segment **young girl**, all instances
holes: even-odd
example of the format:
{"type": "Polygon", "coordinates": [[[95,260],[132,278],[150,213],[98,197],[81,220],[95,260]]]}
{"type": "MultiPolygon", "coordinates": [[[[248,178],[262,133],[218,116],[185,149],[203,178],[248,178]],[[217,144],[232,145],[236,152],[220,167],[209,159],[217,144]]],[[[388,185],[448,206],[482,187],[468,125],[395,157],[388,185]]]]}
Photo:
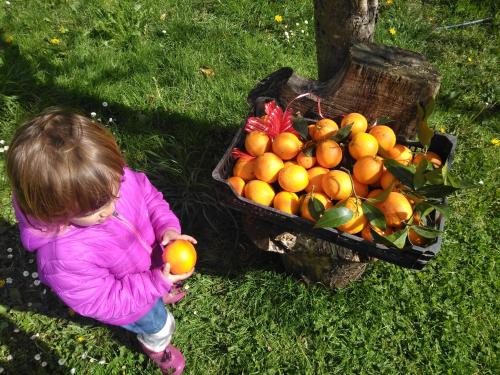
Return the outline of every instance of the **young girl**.
{"type": "Polygon", "coordinates": [[[172,290],[175,283],[190,277],[193,271],[179,275],[169,274],[170,266],[157,261],[161,246],[175,239],[184,239],[196,244],[195,238],[182,234],[179,222],[167,203],[144,174],[135,172],[127,167],[112,134],[101,125],[83,116],[52,107],[22,126],[17,130],[7,155],[7,173],[13,189],[13,202],[24,248],[37,253],[37,266],[41,281],[47,285],[72,309],[83,316],[90,317],[107,324],[117,325],[135,333],[145,353],[166,373],[173,370],[176,375],[182,373],[185,362],[181,352],[169,343],[175,328],[174,316],[164,307],[162,298],[172,290]]]}

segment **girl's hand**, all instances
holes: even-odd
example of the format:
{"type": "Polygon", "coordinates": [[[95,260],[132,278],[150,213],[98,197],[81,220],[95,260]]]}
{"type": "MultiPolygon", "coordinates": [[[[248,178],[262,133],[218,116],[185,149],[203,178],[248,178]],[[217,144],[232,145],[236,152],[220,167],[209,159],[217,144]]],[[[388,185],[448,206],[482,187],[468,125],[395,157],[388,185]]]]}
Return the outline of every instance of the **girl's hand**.
{"type": "Polygon", "coordinates": [[[183,234],[180,233],[175,230],[171,229],[167,229],[169,230],[166,230],[162,237],[161,246],[165,246],[171,241],[178,240],[178,239],[182,240],[186,240],[194,244],[197,244],[197,240],[191,236],[183,234]]]}
{"type": "Polygon", "coordinates": [[[170,273],[170,265],[171,264],[167,263],[163,266],[162,273],[162,277],[163,275],[164,279],[172,283],[173,284],[179,281],[180,281],[184,280],[188,278],[193,274],[194,270],[194,269],[186,273],[180,274],[175,274],[175,275],[170,273]]]}

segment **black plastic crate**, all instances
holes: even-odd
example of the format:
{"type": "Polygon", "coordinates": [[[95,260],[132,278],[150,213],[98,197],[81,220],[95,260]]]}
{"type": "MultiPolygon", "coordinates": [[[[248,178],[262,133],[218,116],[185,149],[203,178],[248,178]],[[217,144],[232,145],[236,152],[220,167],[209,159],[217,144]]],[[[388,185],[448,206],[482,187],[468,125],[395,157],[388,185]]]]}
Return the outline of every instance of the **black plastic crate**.
{"type": "MultiPolygon", "coordinates": [[[[407,268],[420,270],[439,252],[442,242],[442,236],[437,237],[435,242],[425,247],[413,246],[407,246],[403,249],[389,248],[383,245],[369,242],[358,236],[339,231],[332,228],[314,228],[314,223],[298,216],[288,214],[272,207],[261,205],[241,196],[237,195],[226,180],[231,175],[233,167],[236,161],[231,155],[233,148],[243,149],[245,133],[242,126],[237,132],[224,154],[212,173],[212,177],[219,183],[224,201],[221,203],[231,208],[252,216],[272,223],[292,232],[299,233],[306,233],[341,246],[357,251],[363,255],[373,257],[407,268]]],[[[456,136],[436,132],[430,144],[429,150],[439,155],[443,162],[447,161],[450,168],[453,159],[456,146],[456,136]]],[[[434,211],[434,221],[437,225],[438,229],[443,230],[445,221],[443,216],[434,211]]],[[[414,150],[423,148],[419,142],[404,142],[398,141],[414,150]]]]}

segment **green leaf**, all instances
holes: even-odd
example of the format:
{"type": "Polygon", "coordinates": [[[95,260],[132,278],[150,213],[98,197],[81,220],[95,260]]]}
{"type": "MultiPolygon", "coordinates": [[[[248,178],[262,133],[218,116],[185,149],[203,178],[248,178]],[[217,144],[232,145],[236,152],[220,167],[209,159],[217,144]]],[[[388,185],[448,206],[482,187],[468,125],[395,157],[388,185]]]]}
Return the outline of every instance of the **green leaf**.
{"type": "Polygon", "coordinates": [[[457,190],[459,189],[452,186],[442,185],[426,185],[417,190],[417,192],[425,197],[430,198],[443,198],[451,194],[457,190]]]}
{"type": "Polygon", "coordinates": [[[422,159],[417,166],[415,174],[413,180],[414,187],[417,189],[421,187],[425,184],[426,179],[425,178],[424,173],[426,170],[429,163],[428,163],[427,159],[423,158],[422,159]]]}
{"type": "Polygon", "coordinates": [[[323,228],[327,227],[334,228],[346,223],[351,220],[354,214],[349,208],[342,206],[338,206],[336,207],[330,208],[326,210],[321,218],[316,222],[315,227],[323,228]]]}
{"type": "Polygon", "coordinates": [[[437,229],[431,227],[425,226],[415,225],[411,225],[410,228],[412,230],[419,235],[426,238],[432,239],[437,237],[443,233],[443,232],[437,229]]]}
{"type": "Polygon", "coordinates": [[[311,157],[315,155],[316,145],[315,143],[310,141],[311,142],[307,142],[302,149],[302,152],[307,156],[311,157]]]}
{"type": "Polygon", "coordinates": [[[353,124],[354,123],[350,123],[350,124],[340,128],[334,135],[329,138],[337,142],[340,142],[348,138],[349,134],[350,135],[353,124]]]}
{"type": "Polygon", "coordinates": [[[433,138],[434,134],[434,130],[429,127],[427,122],[428,121],[424,120],[418,123],[417,131],[418,139],[426,149],[427,148],[429,147],[431,143],[431,139],[433,138]]]}
{"type": "Polygon", "coordinates": [[[422,218],[426,217],[428,215],[437,208],[431,203],[426,201],[422,201],[422,202],[417,203],[414,208],[414,214],[416,213],[422,218]]]}
{"type": "Polygon", "coordinates": [[[367,201],[363,201],[362,206],[363,212],[366,217],[373,226],[383,229],[386,229],[386,220],[384,215],[381,210],[377,207],[371,204],[367,201]]]}
{"type": "Polygon", "coordinates": [[[307,139],[309,136],[308,129],[308,125],[305,119],[301,116],[297,116],[293,118],[293,128],[300,134],[303,139],[307,139]]]}
{"type": "Polygon", "coordinates": [[[396,122],[394,120],[388,117],[379,117],[381,118],[376,118],[372,123],[373,126],[380,125],[385,125],[396,122]]]}
{"type": "Polygon", "coordinates": [[[3,305],[0,304],[0,315],[4,315],[8,313],[7,312],[9,311],[9,308],[7,306],[3,305]]]}
{"type": "Polygon", "coordinates": [[[442,170],[442,168],[438,168],[431,171],[427,172],[424,174],[426,181],[433,185],[442,185],[444,184],[444,180],[442,170]]]}
{"type": "Polygon", "coordinates": [[[321,215],[325,212],[325,208],[321,201],[317,199],[312,195],[311,195],[309,200],[308,203],[308,208],[309,212],[311,215],[316,221],[320,219],[321,215]]]}
{"type": "Polygon", "coordinates": [[[397,232],[395,232],[389,235],[384,237],[386,240],[390,241],[393,245],[399,249],[400,249],[404,248],[406,241],[408,233],[408,227],[405,227],[405,228],[397,232]]]}
{"type": "Polygon", "coordinates": [[[433,112],[435,105],[435,100],[432,96],[429,100],[429,102],[425,105],[424,110],[425,114],[424,115],[424,119],[427,120],[433,112]]]}
{"type": "Polygon", "coordinates": [[[403,165],[392,159],[384,159],[384,164],[391,174],[404,185],[414,190],[413,180],[414,182],[414,173],[407,167],[403,165]]]}

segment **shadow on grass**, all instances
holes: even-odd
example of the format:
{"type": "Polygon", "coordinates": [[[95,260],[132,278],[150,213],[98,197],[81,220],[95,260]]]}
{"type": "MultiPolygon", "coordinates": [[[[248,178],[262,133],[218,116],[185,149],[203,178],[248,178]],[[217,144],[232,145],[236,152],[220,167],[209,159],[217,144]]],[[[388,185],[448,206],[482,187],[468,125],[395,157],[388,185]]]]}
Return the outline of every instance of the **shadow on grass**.
{"type": "MultiPolygon", "coordinates": [[[[241,230],[241,215],[220,205],[220,192],[211,177],[211,172],[233,137],[236,129],[224,129],[217,124],[197,119],[188,118],[177,113],[162,111],[139,111],[113,102],[102,115],[116,119],[115,123],[128,125],[114,128],[120,133],[133,137],[148,133],[171,139],[172,150],[156,153],[146,171],[155,185],[162,191],[183,224],[183,231],[197,237],[199,258],[197,269],[199,273],[234,277],[252,269],[270,269],[284,271],[278,255],[257,250],[241,230]],[[174,159],[178,169],[174,170],[165,160],[174,159]]],[[[4,222],[0,224],[1,235],[0,246],[0,279],[12,279],[12,283],[0,288],[1,304],[13,312],[27,311],[62,320],[61,326],[73,322],[84,327],[95,327],[101,324],[93,320],[70,314],[69,309],[43,284],[35,285],[32,275],[36,270],[35,256],[22,248],[16,226],[11,226],[4,222]]],[[[3,51],[4,63],[0,68],[0,99],[14,96],[32,115],[40,112],[44,107],[55,105],[76,108],[87,114],[97,108],[102,108],[102,100],[84,93],[59,87],[55,81],[58,71],[43,55],[37,57],[37,68],[33,66],[15,45],[4,46],[3,51]],[[40,71],[48,72],[49,77],[43,84],[36,78],[40,71]]],[[[13,333],[17,329],[8,314],[4,314],[7,318],[0,331],[1,341],[6,343],[13,357],[12,361],[0,365],[9,373],[11,369],[17,373],[68,373],[64,365],[58,366],[58,358],[50,348],[31,334],[24,332],[13,333]],[[35,354],[43,353],[40,361],[34,360],[35,354]],[[40,362],[47,362],[47,367],[41,367],[40,362]]],[[[133,351],[140,351],[133,335],[118,327],[109,327],[113,338],[133,351]]]]}

